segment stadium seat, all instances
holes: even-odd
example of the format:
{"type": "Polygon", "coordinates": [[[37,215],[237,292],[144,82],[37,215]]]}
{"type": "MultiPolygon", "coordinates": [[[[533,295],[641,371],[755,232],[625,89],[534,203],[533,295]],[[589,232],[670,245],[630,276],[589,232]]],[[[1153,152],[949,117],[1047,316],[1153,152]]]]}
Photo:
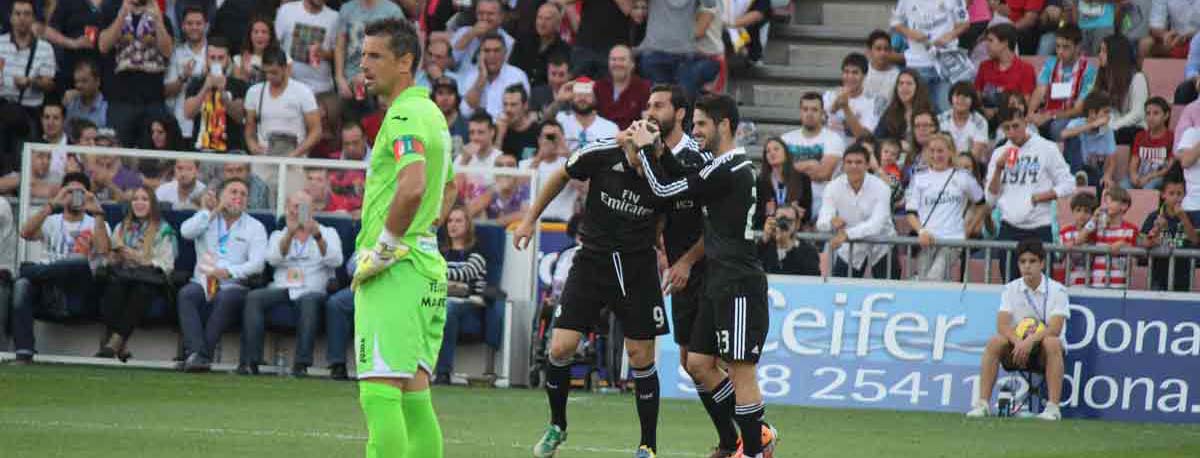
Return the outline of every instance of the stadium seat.
{"type": "Polygon", "coordinates": [[[1177,87],[1184,79],[1186,60],[1182,59],[1147,58],[1143,60],[1142,71],[1147,77],[1151,96],[1158,96],[1170,101],[1174,99],[1174,94],[1177,87]]]}
{"type": "Polygon", "coordinates": [[[1129,191],[1131,198],[1131,205],[1125,216],[1126,221],[1136,226],[1140,229],[1147,216],[1158,208],[1160,202],[1159,195],[1159,191],[1151,189],[1131,189],[1129,191]]]}

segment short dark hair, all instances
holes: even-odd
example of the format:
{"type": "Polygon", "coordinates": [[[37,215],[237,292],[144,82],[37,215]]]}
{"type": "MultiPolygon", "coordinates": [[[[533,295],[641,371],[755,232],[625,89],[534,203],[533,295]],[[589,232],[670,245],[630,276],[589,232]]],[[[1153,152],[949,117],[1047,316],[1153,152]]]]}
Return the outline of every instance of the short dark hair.
{"type": "Polygon", "coordinates": [[[865,55],[857,52],[852,52],[844,57],[840,68],[844,70],[848,66],[859,68],[862,73],[866,74],[868,70],[869,62],[865,55]]]}
{"type": "Polygon", "coordinates": [[[220,34],[211,34],[207,39],[206,45],[212,47],[225,48],[223,49],[229,50],[231,46],[230,47],[230,42],[224,35],[220,34]]]}
{"type": "Polygon", "coordinates": [[[857,143],[852,144],[845,149],[842,156],[843,161],[849,156],[853,154],[862,155],[865,161],[869,161],[870,157],[869,153],[866,147],[861,143],[857,143]]]}
{"type": "Polygon", "coordinates": [[[994,36],[998,40],[1005,43],[1010,50],[1015,50],[1017,45],[1018,35],[1017,29],[1011,23],[995,24],[988,28],[984,34],[994,36]]]}
{"type": "MultiPolygon", "coordinates": [[[[20,4],[22,3],[27,4],[33,9],[36,11],[36,6],[34,1],[32,0],[14,0],[12,4],[15,7],[16,4],[20,4]]],[[[7,18],[4,19],[7,20],[7,18]]]]}
{"type": "Polygon", "coordinates": [[[265,67],[269,65],[280,66],[287,66],[288,62],[286,53],[278,46],[270,46],[263,51],[262,64],[265,67]]]}
{"type": "Polygon", "coordinates": [[[400,58],[410,53],[413,57],[410,71],[415,75],[420,64],[422,51],[417,32],[410,22],[396,18],[389,18],[369,23],[365,28],[364,36],[385,36],[389,38],[389,48],[396,58],[400,58]]]}
{"type": "Polygon", "coordinates": [[[1097,198],[1091,192],[1077,192],[1071,199],[1069,203],[1070,208],[1073,212],[1076,209],[1081,207],[1086,209],[1089,214],[1095,211],[1095,210],[1099,205],[1097,198]]]}
{"type": "Polygon", "coordinates": [[[551,126],[559,129],[559,131],[563,131],[562,125],[555,120],[556,119],[551,118],[547,118],[541,122],[538,126],[538,134],[540,135],[541,133],[546,127],[551,126]]]}
{"type": "Polygon", "coordinates": [[[564,52],[553,52],[547,59],[547,69],[551,64],[556,66],[561,65],[569,65],[570,61],[569,56],[564,52]]]}
{"type": "Polygon", "coordinates": [[[65,109],[65,105],[60,101],[55,99],[46,99],[41,108],[40,113],[42,115],[44,115],[47,108],[53,107],[57,107],[62,113],[64,117],[66,113],[65,109]]]}
{"type": "Polygon", "coordinates": [[[99,69],[96,63],[93,59],[87,58],[81,58],[75,62],[73,71],[77,72],[82,69],[88,69],[91,73],[93,77],[99,78],[99,69]]]}
{"type": "Polygon", "coordinates": [[[1132,201],[1130,193],[1124,188],[1118,185],[1113,185],[1106,188],[1104,192],[1107,193],[1108,197],[1113,200],[1124,203],[1127,205],[1131,205],[1132,201]]]}
{"type": "Polygon", "coordinates": [[[821,94],[817,92],[813,91],[804,92],[801,96],[800,103],[801,107],[805,101],[816,101],[821,103],[822,108],[824,108],[824,103],[821,94]]]}
{"type": "MultiPolygon", "coordinates": [[[[248,181],[239,177],[230,177],[224,179],[221,184],[217,194],[222,194],[229,186],[235,183],[239,183],[249,190],[250,186],[248,181]]],[[[237,163],[240,165],[250,166],[246,163],[237,163]]]]}
{"type": "Polygon", "coordinates": [[[885,31],[881,29],[874,29],[869,35],[866,41],[867,48],[873,47],[873,45],[876,41],[883,40],[890,45],[891,43],[891,38],[889,34],[885,31]]]}
{"type": "Polygon", "coordinates": [[[1058,28],[1055,33],[1056,37],[1066,39],[1077,45],[1082,41],[1082,32],[1079,26],[1074,23],[1065,23],[1058,28]]]}
{"type": "Polygon", "coordinates": [[[959,95],[965,96],[971,98],[972,101],[971,106],[972,111],[977,110],[981,103],[978,93],[975,89],[973,82],[969,80],[965,81],[961,81],[953,85],[949,93],[949,101],[952,105],[954,96],[959,95]]]}
{"type": "Polygon", "coordinates": [[[1040,261],[1044,261],[1046,257],[1045,249],[1041,240],[1037,238],[1027,238],[1018,242],[1016,253],[1018,258],[1022,255],[1027,253],[1035,255],[1040,261]]]}
{"type": "Polygon", "coordinates": [[[517,83],[507,86],[504,91],[505,94],[511,93],[520,94],[521,102],[524,103],[528,102],[528,93],[522,84],[517,83]]]}
{"type": "Polygon", "coordinates": [[[503,48],[507,49],[508,46],[503,37],[500,33],[496,31],[486,33],[479,38],[480,50],[482,50],[483,44],[489,41],[493,41],[494,40],[499,42],[503,48]]]}
{"type": "Polygon", "coordinates": [[[1001,104],[998,109],[996,117],[996,122],[1001,124],[1016,119],[1025,119],[1026,113],[1021,109],[1012,107],[1007,104],[1001,104]]]}
{"type": "Polygon", "coordinates": [[[1106,92],[1098,90],[1092,90],[1083,101],[1083,107],[1084,113],[1089,113],[1112,107],[1112,99],[1106,92]]]}
{"type": "Polygon", "coordinates": [[[83,118],[74,118],[68,121],[68,134],[69,138],[72,143],[77,143],[81,137],[84,130],[91,129],[97,129],[98,127],[93,121],[83,118]]]}
{"type": "Polygon", "coordinates": [[[364,130],[360,122],[352,118],[348,118],[342,122],[340,131],[344,131],[354,129],[364,130]]]}
{"type": "Polygon", "coordinates": [[[723,94],[708,94],[699,99],[695,105],[695,109],[703,112],[713,121],[715,126],[719,126],[720,122],[724,120],[729,120],[730,134],[734,134],[738,127],[740,121],[736,103],[731,96],[723,94]]]}
{"type": "Polygon", "coordinates": [[[70,172],[63,176],[61,186],[65,187],[71,183],[74,182],[80,183],[85,189],[91,189],[91,180],[84,172],[70,172]]]}
{"type": "Polygon", "coordinates": [[[673,109],[686,109],[688,106],[688,99],[686,94],[680,86],[673,84],[660,83],[653,86],[650,92],[652,94],[662,92],[670,93],[670,99],[673,109]]]}
{"type": "Polygon", "coordinates": [[[208,18],[207,13],[201,6],[192,4],[185,7],[184,8],[180,17],[181,22],[186,19],[187,16],[191,14],[200,14],[205,21],[208,22],[208,18]]]}
{"type": "Polygon", "coordinates": [[[1147,100],[1144,107],[1148,108],[1150,106],[1157,106],[1165,112],[1168,121],[1170,120],[1172,113],[1172,108],[1167,100],[1160,96],[1154,96],[1147,100]]]}
{"type": "Polygon", "coordinates": [[[476,111],[473,115],[468,118],[468,123],[484,123],[491,129],[495,129],[495,125],[492,117],[482,110],[476,111]]]}

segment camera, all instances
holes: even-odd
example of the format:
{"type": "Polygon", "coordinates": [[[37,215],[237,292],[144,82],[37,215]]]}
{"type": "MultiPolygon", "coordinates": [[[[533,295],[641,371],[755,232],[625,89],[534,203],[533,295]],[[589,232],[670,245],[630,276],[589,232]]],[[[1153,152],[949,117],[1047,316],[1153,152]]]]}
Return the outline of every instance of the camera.
{"type": "Polygon", "coordinates": [[[786,232],[790,230],[794,222],[793,218],[787,217],[781,217],[776,219],[776,225],[778,230],[786,232]]]}
{"type": "Polygon", "coordinates": [[[85,196],[83,189],[73,189],[70,193],[70,204],[71,209],[81,209],[84,205],[85,196]]]}
{"type": "Polygon", "coordinates": [[[307,223],[311,217],[311,210],[309,204],[300,204],[298,210],[298,219],[301,224],[307,223]]]}

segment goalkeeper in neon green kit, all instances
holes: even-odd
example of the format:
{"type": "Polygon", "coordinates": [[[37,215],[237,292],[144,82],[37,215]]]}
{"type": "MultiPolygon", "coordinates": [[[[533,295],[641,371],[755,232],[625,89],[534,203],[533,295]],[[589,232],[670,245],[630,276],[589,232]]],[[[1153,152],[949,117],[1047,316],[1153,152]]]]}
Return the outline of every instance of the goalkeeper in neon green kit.
{"type": "Polygon", "coordinates": [[[355,348],[361,403],[370,433],[365,453],[368,458],[443,457],[442,435],[432,405],[429,386],[441,342],[446,311],[446,263],[439,252],[434,230],[446,200],[454,194],[451,165],[451,143],[446,121],[425,88],[413,85],[421,51],[416,31],[408,22],[387,19],[367,25],[361,65],[368,90],[391,101],[373,147],[366,182],[361,229],[356,242],[358,261],[351,288],[355,291],[355,348]]]}

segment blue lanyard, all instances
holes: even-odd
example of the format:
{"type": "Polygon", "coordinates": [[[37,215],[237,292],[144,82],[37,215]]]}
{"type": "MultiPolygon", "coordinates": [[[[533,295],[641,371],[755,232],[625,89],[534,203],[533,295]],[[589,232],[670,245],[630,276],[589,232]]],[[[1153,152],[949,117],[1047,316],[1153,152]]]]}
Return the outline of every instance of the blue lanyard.
{"type": "MultiPolygon", "coordinates": [[[[218,233],[218,250],[219,254],[224,255],[228,254],[227,246],[232,230],[225,228],[226,224],[223,217],[218,216],[216,221],[218,233]]],[[[241,222],[240,217],[238,221],[235,225],[241,222]]]]}
{"type": "Polygon", "coordinates": [[[297,241],[293,238],[291,244],[290,257],[298,259],[302,259],[306,250],[309,245],[309,243],[312,239],[312,235],[308,235],[310,237],[303,242],[299,244],[299,248],[297,248],[297,241]]]}
{"type": "MultiPolygon", "coordinates": [[[[1035,304],[1036,302],[1028,289],[1024,291],[1025,298],[1028,304],[1033,310],[1038,319],[1044,323],[1046,321],[1046,317],[1048,304],[1048,298],[1050,294],[1050,290],[1048,285],[1046,285],[1046,291],[1042,301],[1042,310],[1041,314],[1038,314],[1038,310],[1035,304]]],[[[1044,277],[1042,280],[1043,284],[1046,280],[1044,277]]]]}

